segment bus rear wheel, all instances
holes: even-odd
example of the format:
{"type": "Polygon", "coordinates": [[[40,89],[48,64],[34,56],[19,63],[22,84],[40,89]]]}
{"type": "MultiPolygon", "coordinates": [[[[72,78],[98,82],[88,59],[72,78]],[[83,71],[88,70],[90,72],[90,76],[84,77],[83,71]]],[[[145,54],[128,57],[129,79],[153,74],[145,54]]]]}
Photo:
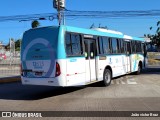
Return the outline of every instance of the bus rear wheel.
{"type": "Polygon", "coordinates": [[[138,65],[138,70],[136,71],[136,75],[139,75],[141,72],[141,67],[142,66],[138,65]]]}
{"type": "Polygon", "coordinates": [[[112,74],[111,76],[111,71],[109,69],[105,69],[103,76],[103,82],[104,86],[109,86],[111,84],[112,74]]]}

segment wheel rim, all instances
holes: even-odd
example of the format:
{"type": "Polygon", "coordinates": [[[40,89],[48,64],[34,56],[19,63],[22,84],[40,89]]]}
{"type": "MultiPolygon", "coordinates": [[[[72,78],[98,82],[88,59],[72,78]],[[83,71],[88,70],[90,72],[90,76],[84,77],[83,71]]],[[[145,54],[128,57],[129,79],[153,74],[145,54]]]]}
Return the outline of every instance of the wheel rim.
{"type": "Polygon", "coordinates": [[[105,77],[106,84],[107,83],[109,83],[111,78],[110,74],[108,73],[110,72],[106,72],[105,77]]]}

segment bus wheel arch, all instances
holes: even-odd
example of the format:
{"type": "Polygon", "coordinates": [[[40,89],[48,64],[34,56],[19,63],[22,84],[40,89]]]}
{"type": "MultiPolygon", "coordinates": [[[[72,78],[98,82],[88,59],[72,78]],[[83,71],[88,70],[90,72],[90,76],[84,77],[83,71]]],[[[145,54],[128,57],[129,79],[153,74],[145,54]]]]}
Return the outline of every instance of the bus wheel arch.
{"type": "Polygon", "coordinates": [[[136,73],[138,76],[141,72],[143,65],[142,61],[139,61],[138,67],[138,71],[137,69],[136,73]]]}
{"type": "Polygon", "coordinates": [[[109,86],[111,84],[112,76],[112,70],[110,66],[106,66],[103,73],[103,85],[105,86],[109,86]]]}

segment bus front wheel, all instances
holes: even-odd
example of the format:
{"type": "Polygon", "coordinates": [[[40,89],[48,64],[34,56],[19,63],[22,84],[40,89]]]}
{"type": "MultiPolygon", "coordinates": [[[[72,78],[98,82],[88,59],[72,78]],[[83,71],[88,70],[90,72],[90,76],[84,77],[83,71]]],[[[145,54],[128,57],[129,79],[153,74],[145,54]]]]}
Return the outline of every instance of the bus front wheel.
{"type": "Polygon", "coordinates": [[[109,69],[105,69],[103,76],[103,82],[104,86],[109,86],[111,84],[112,74],[111,76],[111,71],[109,69]]]}

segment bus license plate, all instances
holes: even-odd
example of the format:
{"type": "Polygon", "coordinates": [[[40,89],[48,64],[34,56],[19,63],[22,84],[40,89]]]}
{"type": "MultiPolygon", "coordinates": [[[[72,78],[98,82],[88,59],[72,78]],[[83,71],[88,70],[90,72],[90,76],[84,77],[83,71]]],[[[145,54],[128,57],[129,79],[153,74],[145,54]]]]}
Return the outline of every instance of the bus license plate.
{"type": "Polygon", "coordinates": [[[35,72],[35,75],[38,76],[42,76],[42,72],[35,72]]]}

